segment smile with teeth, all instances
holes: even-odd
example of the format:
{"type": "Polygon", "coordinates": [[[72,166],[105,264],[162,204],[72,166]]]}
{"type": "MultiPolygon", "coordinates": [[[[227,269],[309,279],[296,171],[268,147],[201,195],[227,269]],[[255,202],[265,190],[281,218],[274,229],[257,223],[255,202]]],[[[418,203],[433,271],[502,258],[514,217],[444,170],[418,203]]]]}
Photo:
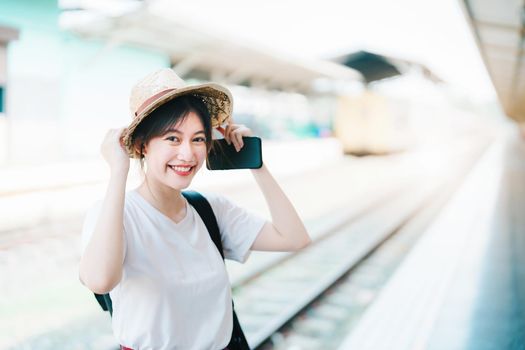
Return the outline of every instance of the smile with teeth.
{"type": "Polygon", "coordinates": [[[177,171],[184,172],[190,171],[192,167],[190,166],[174,166],[170,165],[171,168],[177,171]]]}
{"type": "Polygon", "coordinates": [[[190,174],[193,168],[193,166],[182,166],[168,165],[168,167],[172,169],[176,174],[184,176],[190,174]]]}

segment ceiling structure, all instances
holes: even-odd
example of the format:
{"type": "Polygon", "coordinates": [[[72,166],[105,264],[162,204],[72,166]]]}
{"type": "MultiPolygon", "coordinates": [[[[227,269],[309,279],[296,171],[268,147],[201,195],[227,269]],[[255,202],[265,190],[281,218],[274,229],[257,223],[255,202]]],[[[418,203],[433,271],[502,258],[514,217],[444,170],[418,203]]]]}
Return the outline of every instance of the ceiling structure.
{"type": "Polygon", "coordinates": [[[525,32],[525,0],[461,0],[466,15],[469,20],[482,56],[505,113],[513,119],[519,122],[525,122],[525,56],[524,52],[525,32]]]}
{"type": "Polygon", "coordinates": [[[122,44],[130,44],[162,51],[169,55],[175,71],[183,78],[204,72],[208,75],[203,78],[230,84],[239,84],[306,93],[315,93],[318,80],[324,81],[326,87],[326,80],[337,82],[332,86],[339,86],[345,82],[353,82],[362,80],[362,76],[357,71],[333,62],[318,60],[307,60],[275,52],[268,49],[240,42],[174,19],[159,12],[157,6],[155,11],[149,6],[151,2],[131,1],[87,1],[61,1],[62,10],[60,24],[62,28],[83,37],[104,39],[109,47],[122,44]]]}

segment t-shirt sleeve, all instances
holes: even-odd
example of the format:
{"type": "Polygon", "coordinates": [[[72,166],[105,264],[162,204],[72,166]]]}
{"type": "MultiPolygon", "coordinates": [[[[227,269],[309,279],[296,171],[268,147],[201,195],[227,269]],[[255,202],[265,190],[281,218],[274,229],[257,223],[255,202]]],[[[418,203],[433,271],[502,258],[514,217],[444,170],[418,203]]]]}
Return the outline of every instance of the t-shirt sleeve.
{"type": "MultiPolygon", "coordinates": [[[[88,211],[85,216],[81,233],[81,255],[83,255],[86,248],[92,236],[94,231],[101,211],[102,205],[102,200],[98,200],[100,201],[95,202],[92,206],[88,211]]],[[[124,233],[124,257],[126,254],[126,236],[124,233]]],[[[124,221],[124,226],[127,224],[124,221]]],[[[124,211],[124,217],[126,214],[124,211]]]]}
{"type": "Polygon", "coordinates": [[[237,205],[223,196],[212,194],[205,194],[216,216],[221,235],[222,244],[225,258],[243,263],[246,261],[250,254],[250,248],[267,220],[258,215],[237,205]]]}

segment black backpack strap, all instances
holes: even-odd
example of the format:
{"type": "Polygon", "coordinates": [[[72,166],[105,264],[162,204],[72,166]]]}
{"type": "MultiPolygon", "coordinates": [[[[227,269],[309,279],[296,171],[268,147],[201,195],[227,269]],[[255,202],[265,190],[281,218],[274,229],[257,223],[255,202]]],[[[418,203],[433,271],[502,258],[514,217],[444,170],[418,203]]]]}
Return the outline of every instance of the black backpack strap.
{"type": "Polygon", "coordinates": [[[109,311],[110,315],[111,317],[112,315],[113,310],[112,307],[112,301],[110,297],[109,293],[101,295],[101,294],[94,293],[96,299],[99,304],[104,311],[109,311]]]}
{"type": "MultiPolygon", "coordinates": [[[[222,257],[224,260],[224,256],[221,237],[216,217],[210,204],[206,198],[199,193],[194,191],[186,191],[181,193],[195,209],[203,221],[213,242],[216,246],[222,257]]],[[[227,347],[230,350],[250,350],[249,345],[240,325],[238,318],[235,312],[233,300],[232,303],[233,323],[232,337],[227,347]]]]}
{"type": "Polygon", "coordinates": [[[220,253],[224,260],[224,256],[220,232],[217,221],[212,208],[210,204],[206,198],[199,193],[195,191],[183,191],[182,194],[190,204],[194,207],[204,223],[212,240],[220,253]]]}

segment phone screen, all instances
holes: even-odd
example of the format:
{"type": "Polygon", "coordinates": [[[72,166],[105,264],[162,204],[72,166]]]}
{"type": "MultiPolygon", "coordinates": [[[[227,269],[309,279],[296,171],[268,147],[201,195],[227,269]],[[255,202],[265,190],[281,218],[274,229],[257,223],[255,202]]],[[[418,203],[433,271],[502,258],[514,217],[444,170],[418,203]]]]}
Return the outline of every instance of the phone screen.
{"type": "Polygon", "coordinates": [[[259,169],[262,165],[262,152],[261,139],[257,137],[243,137],[244,146],[238,153],[232,143],[228,145],[225,139],[214,140],[206,161],[207,168],[211,170],[249,169],[259,169]]]}

